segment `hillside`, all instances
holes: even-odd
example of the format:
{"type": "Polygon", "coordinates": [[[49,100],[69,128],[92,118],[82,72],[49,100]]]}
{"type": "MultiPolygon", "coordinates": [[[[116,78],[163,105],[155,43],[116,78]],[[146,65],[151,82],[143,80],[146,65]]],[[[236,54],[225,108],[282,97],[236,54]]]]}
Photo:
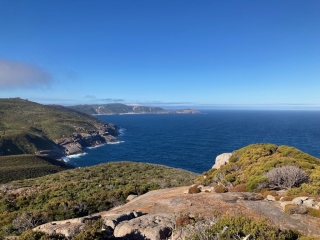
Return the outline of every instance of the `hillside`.
{"type": "Polygon", "coordinates": [[[305,240],[318,239],[320,235],[320,189],[319,180],[320,160],[289,146],[277,146],[273,144],[253,144],[233,152],[227,164],[199,175],[158,165],[124,162],[103,164],[91,167],[71,170],[35,179],[13,182],[0,186],[0,209],[4,210],[0,217],[3,236],[20,233],[38,225],[33,231],[24,232],[21,239],[32,239],[49,234],[62,234],[59,239],[115,239],[147,239],[141,236],[148,236],[148,239],[214,239],[262,239],[305,240]],[[287,177],[298,176],[300,180],[292,183],[289,187],[285,185],[276,185],[268,173],[286,166],[293,167],[294,171],[289,174],[285,171],[280,172],[282,184],[287,177]],[[140,196],[123,205],[124,201],[132,193],[140,196]],[[192,178],[197,184],[190,186],[192,178]],[[25,224],[26,219],[33,224],[25,224]],[[295,174],[297,170],[301,175],[295,174]],[[302,237],[307,235],[315,237],[302,237]]]}
{"type": "Polygon", "coordinates": [[[55,160],[47,157],[32,155],[23,154],[19,155],[0,156],[0,163],[1,161],[0,170],[0,184],[5,183],[16,180],[32,178],[43,176],[49,174],[56,173],[65,170],[73,168],[73,167],[69,165],[64,162],[55,160]]]}
{"type": "Polygon", "coordinates": [[[222,166],[218,169],[212,169],[204,173],[196,179],[196,182],[206,185],[221,185],[227,188],[234,188],[252,192],[259,192],[264,189],[279,190],[283,189],[288,190],[288,194],[296,196],[302,193],[315,196],[320,195],[320,159],[309,155],[293,147],[287,146],[278,146],[274,144],[253,144],[237,150],[233,152],[228,164],[222,166]],[[282,168],[289,166],[292,168],[282,168]]]}
{"type": "Polygon", "coordinates": [[[104,115],[115,114],[199,114],[200,112],[196,110],[189,109],[179,110],[165,110],[159,107],[134,106],[124,105],[126,104],[115,103],[111,103],[113,104],[101,104],[85,105],[81,105],[69,106],[69,108],[82,112],[89,114],[100,114],[104,115]]]}
{"type": "Polygon", "coordinates": [[[64,171],[38,178],[13,182],[8,183],[0,186],[0,240],[5,235],[10,235],[21,232],[42,223],[84,216],[93,213],[106,210],[124,203],[129,194],[134,194],[141,195],[151,190],[180,186],[191,184],[192,180],[198,175],[187,171],[158,165],[142,163],[122,162],[115,163],[106,163],[95,166],[64,171]],[[14,220],[27,214],[34,219],[34,225],[25,225],[14,220]]]}
{"type": "Polygon", "coordinates": [[[33,154],[58,158],[63,156],[82,152],[84,147],[99,144],[110,141],[118,141],[114,138],[118,133],[117,127],[111,124],[106,124],[93,117],[90,115],[57,105],[43,105],[18,98],[12,99],[0,99],[0,155],[33,154]]]}

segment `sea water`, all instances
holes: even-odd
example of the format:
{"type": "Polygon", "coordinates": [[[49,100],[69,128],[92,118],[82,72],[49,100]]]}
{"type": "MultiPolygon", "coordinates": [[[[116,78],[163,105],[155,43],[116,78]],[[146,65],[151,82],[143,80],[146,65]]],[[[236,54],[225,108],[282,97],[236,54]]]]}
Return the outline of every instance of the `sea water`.
{"type": "Polygon", "coordinates": [[[186,115],[170,114],[166,115],[154,114],[120,115],[101,115],[95,116],[105,122],[113,123],[121,128],[121,134],[117,137],[121,142],[117,144],[105,144],[98,148],[86,149],[86,154],[76,158],[68,159],[69,163],[76,166],[90,166],[105,162],[122,161],[129,161],[155,163],[183,169],[199,173],[206,171],[212,167],[216,156],[222,153],[233,151],[253,143],[270,143],[293,146],[313,156],[320,157],[320,112],[315,111],[222,111],[203,111],[203,114],[186,115]]]}

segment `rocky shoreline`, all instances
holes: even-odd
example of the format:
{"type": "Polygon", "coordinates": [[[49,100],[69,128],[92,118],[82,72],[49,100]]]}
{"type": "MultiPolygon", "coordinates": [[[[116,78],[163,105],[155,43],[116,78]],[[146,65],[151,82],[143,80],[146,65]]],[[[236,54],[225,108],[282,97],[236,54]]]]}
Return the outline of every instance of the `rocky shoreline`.
{"type": "Polygon", "coordinates": [[[110,123],[106,123],[101,126],[96,126],[98,130],[89,132],[74,132],[71,137],[66,137],[54,140],[52,144],[52,149],[48,150],[42,150],[35,153],[37,155],[50,157],[56,159],[61,159],[66,156],[80,154],[84,153],[84,149],[87,147],[93,147],[101,145],[105,143],[112,143],[121,142],[115,137],[119,135],[119,127],[110,123]]]}

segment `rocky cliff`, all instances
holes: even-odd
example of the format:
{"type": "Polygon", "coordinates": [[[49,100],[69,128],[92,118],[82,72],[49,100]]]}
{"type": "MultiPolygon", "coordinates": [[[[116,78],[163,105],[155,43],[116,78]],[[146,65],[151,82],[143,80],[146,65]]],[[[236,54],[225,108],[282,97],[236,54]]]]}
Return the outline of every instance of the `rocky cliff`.
{"type": "Polygon", "coordinates": [[[106,123],[107,124],[98,125],[96,126],[97,130],[88,132],[90,133],[75,132],[69,137],[60,138],[54,140],[55,145],[49,150],[36,151],[36,155],[44,156],[48,156],[54,158],[60,158],[64,156],[72,155],[76,154],[80,154],[84,152],[84,148],[97,146],[105,143],[109,143],[120,142],[116,137],[119,133],[117,126],[112,124],[106,123]]]}

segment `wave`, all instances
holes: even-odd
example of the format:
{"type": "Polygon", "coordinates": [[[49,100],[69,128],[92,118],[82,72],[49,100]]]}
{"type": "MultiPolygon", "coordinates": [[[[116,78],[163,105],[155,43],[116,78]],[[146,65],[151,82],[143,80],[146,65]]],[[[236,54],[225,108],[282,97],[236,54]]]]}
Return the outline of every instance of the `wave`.
{"type": "Polygon", "coordinates": [[[104,146],[105,144],[106,143],[102,144],[101,144],[90,147],[86,147],[86,149],[92,149],[104,146]]]}
{"type": "Polygon", "coordinates": [[[127,130],[124,128],[120,128],[119,131],[119,136],[121,136],[125,134],[123,133],[127,130]]]}
{"type": "Polygon", "coordinates": [[[106,144],[119,144],[125,142],[123,141],[120,141],[116,142],[109,142],[106,144]]]}
{"type": "Polygon", "coordinates": [[[84,152],[84,153],[77,154],[65,156],[61,158],[64,162],[68,162],[71,158],[79,158],[88,154],[84,152]]]}

